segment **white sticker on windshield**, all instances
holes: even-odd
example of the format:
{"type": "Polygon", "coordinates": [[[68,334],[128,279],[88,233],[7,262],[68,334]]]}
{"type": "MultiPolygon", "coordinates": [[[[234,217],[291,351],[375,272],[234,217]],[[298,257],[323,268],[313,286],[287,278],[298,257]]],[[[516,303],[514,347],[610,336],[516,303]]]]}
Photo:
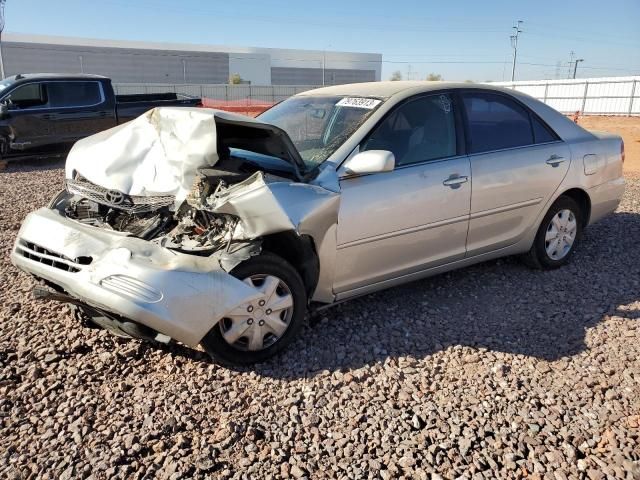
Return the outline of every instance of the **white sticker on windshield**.
{"type": "Polygon", "coordinates": [[[351,107],[367,109],[372,109],[381,103],[381,100],[371,98],[351,97],[345,97],[340,100],[336,105],[346,107],[351,107]]]}

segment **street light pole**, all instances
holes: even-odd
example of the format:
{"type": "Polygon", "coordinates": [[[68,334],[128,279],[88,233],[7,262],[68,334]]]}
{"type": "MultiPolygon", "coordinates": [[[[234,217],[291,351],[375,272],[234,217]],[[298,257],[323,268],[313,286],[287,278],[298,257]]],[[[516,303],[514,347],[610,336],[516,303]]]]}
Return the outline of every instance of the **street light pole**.
{"type": "Polygon", "coordinates": [[[573,66],[573,73],[572,78],[574,79],[576,78],[576,74],[577,70],[578,62],[582,62],[585,60],[583,59],[576,59],[573,66]]]}

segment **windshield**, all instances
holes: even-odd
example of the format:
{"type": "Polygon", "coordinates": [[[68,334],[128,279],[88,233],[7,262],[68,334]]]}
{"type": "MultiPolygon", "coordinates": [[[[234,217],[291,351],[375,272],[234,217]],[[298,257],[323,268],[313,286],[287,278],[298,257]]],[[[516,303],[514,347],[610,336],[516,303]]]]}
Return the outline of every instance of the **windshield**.
{"type": "Polygon", "coordinates": [[[332,155],[379,106],[383,100],[373,98],[332,96],[304,96],[300,97],[292,97],[276,105],[259,116],[259,120],[272,124],[284,130],[289,136],[307,166],[312,168],[323,162],[332,155]]]}

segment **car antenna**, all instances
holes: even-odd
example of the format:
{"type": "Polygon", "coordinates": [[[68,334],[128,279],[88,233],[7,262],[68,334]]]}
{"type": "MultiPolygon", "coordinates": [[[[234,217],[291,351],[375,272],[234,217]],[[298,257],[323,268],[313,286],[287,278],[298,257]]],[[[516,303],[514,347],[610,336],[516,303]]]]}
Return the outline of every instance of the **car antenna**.
{"type": "Polygon", "coordinates": [[[25,78],[24,75],[19,73],[19,74],[16,75],[15,78],[17,80],[25,78]]]}

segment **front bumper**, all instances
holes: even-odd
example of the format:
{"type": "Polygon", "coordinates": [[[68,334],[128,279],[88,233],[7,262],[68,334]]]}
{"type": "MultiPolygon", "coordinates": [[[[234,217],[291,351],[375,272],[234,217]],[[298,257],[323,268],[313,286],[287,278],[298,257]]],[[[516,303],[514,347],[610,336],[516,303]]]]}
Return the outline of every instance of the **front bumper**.
{"type": "Polygon", "coordinates": [[[60,286],[70,295],[90,305],[138,322],[188,345],[197,345],[208,331],[226,314],[243,303],[260,298],[260,292],[225,272],[216,258],[195,256],[179,253],[122,233],[80,224],[64,217],[54,210],[43,208],[28,215],[21,226],[10,260],[16,267],[60,286]]]}

